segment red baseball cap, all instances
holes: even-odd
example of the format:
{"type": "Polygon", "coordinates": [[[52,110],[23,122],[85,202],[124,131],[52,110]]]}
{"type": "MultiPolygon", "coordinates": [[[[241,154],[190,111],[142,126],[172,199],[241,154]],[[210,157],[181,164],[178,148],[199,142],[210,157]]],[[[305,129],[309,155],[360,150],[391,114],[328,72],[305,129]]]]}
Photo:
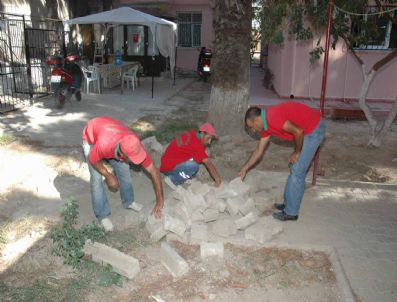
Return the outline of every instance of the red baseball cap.
{"type": "Polygon", "coordinates": [[[199,131],[205,132],[212,136],[217,137],[216,131],[215,130],[211,123],[206,123],[202,124],[199,128],[199,131]]]}
{"type": "Polygon", "coordinates": [[[134,135],[125,135],[120,142],[120,148],[123,154],[125,154],[132,163],[136,164],[140,164],[144,161],[147,156],[147,154],[143,146],[138,138],[134,135]]]}

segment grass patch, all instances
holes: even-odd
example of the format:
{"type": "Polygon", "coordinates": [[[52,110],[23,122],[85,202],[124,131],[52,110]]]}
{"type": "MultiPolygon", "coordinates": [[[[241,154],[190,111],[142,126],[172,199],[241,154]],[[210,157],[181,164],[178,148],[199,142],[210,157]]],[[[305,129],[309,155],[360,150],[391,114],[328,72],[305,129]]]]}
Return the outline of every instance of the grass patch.
{"type": "Polygon", "coordinates": [[[177,136],[185,131],[198,128],[198,124],[204,122],[207,113],[200,111],[190,111],[182,107],[172,112],[160,122],[160,116],[151,115],[145,116],[130,124],[129,128],[135,132],[143,139],[154,135],[158,141],[163,144],[167,144],[168,143],[177,136]]]}
{"type": "Polygon", "coordinates": [[[31,231],[37,228],[37,224],[40,224],[40,222],[30,216],[26,216],[21,218],[14,221],[9,220],[0,225],[0,244],[7,244],[10,240],[10,236],[14,240],[20,239],[31,231]]]}
{"type": "Polygon", "coordinates": [[[0,146],[5,146],[10,144],[16,141],[17,141],[17,137],[10,135],[3,135],[1,136],[0,137],[0,146]]]}

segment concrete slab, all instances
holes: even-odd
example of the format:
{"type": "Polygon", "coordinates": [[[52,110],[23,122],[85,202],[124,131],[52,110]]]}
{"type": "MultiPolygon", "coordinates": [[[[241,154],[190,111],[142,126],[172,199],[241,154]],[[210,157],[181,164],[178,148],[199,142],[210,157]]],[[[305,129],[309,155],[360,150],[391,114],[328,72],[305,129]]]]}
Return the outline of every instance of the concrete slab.
{"type": "Polygon", "coordinates": [[[168,270],[172,275],[174,277],[179,277],[183,275],[187,272],[189,271],[189,267],[187,263],[167,242],[162,242],[161,245],[161,249],[160,256],[161,262],[168,270]]]}
{"type": "Polygon", "coordinates": [[[92,256],[92,261],[102,264],[110,264],[115,272],[132,280],[140,271],[139,261],[133,257],[123,253],[118,250],[97,242],[92,243],[89,239],[84,246],[84,253],[87,255],[92,256]]]}

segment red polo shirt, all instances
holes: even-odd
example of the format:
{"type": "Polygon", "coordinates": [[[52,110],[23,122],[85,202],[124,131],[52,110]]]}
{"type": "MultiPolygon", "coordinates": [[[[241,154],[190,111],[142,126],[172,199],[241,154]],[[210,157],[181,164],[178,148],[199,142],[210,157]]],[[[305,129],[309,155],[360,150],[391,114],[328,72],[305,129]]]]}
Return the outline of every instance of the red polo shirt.
{"type": "Polygon", "coordinates": [[[287,140],[293,140],[293,135],[283,130],[283,126],[287,120],[291,122],[300,128],[304,130],[304,135],[310,134],[317,126],[321,118],[321,114],[320,112],[305,105],[301,103],[293,102],[285,102],[265,109],[266,120],[268,126],[268,130],[266,131],[262,128],[261,135],[262,139],[271,135],[287,140]]]}
{"type": "MultiPolygon", "coordinates": [[[[122,161],[121,157],[115,157],[115,150],[117,145],[125,135],[132,135],[136,136],[136,134],[127,127],[123,125],[120,121],[112,119],[111,117],[98,117],[89,121],[83,130],[82,137],[83,142],[93,145],[88,158],[93,165],[103,159],[114,159],[122,161]]],[[[152,162],[150,155],[147,152],[147,156],[141,165],[146,169],[152,162]]]]}
{"type": "Polygon", "coordinates": [[[171,142],[167,148],[161,159],[161,163],[160,170],[162,172],[172,171],[176,165],[193,158],[194,162],[201,163],[204,159],[209,158],[205,151],[205,147],[202,143],[195,130],[190,130],[180,135],[173,140],[171,142]]]}

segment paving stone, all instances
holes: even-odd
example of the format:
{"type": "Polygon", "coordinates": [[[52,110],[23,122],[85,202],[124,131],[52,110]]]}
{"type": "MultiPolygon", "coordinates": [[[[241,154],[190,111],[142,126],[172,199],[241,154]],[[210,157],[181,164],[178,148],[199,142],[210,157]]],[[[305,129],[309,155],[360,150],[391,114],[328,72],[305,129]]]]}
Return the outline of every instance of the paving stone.
{"type": "Polygon", "coordinates": [[[250,212],[255,208],[254,200],[252,198],[248,198],[239,206],[239,210],[243,215],[247,215],[250,212]]]}
{"type": "Polygon", "coordinates": [[[227,219],[218,220],[212,223],[210,229],[213,234],[223,237],[227,238],[228,237],[236,234],[237,233],[237,229],[233,219],[229,218],[225,218],[227,219]]]}
{"type": "Polygon", "coordinates": [[[202,209],[198,209],[194,211],[191,215],[191,220],[194,222],[203,222],[204,220],[204,215],[202,211],[200,210],[202,209]]]}
{"type": "Polygon", "coordinates": [[[205,258],[213,256],[215,256],[223,258],[224,254],[224,244],[220,242],[202,242],[200,245],[200,250],[201,258],[205,258]]]}
{"type": "Polygon", "coordinates": [[[226,205],[227,211],[228,211],[230,215],[234,216],[238,214],[241,204],[243,203],[241,199],[239,198],[230,198],[226,199],[226,205]]]}
{"type": "Polygon", "coordinates": [[[242,181],[240,177],[237,177],[229,183],[229,188],[235,192],[238,196],[245,196],[250,190],[250,186],[246,184],[242,181]]]}
{"type": "Polygon", "coordinates": [[[186,194],[185,194],[183,199],[184,203],[186,206],[187,210],[191,213],[193,213],[196,209],[200,209],[202,211],[201,212],[205,210],[207,206],[206,202],[203,196],[195,194],[189,191],[186,191],[186,194]]]}
{"type": "Polygon", "coordinates": [[[161,262],[167,269],[172,275],[174,277],[179,277],[183,275],[187,272],[189,271],[189,267],[187,263],[167,242],[162,242],[161,245],[161,251],[160,256],[161,262]]]}
{"type": "Polygon", "coordinates": [[[191,219],[191,215],[188,211],[186,206],[183,202],[179,202],[174,208],[173,213],[185,222],[185,224],[190,225],[192,220],[191,219]]]}
{"type": "Polygon", "coordinates": [[[202,195],[203,196],[209,192],[211,188],[208,184],[199,182],[200,181],[196,181],[192,182],[189,188],[190,191],[191,189],[191,192],[198,195],[202,195]]]}
{"type": "Polygon", "coordinates": [[[216,209],[208,209],[203,212],[204,220],[206,222],[214,221],[218,219],[219,215],[219,211],[216,209]]]}
{"type": "Polygon", "coordinates": [[[235,223],[237,229],[244,229],[248,227],[250,225],[256,222],[258,219],[257,215],[252,212],[251,212],[245,216],[241,218],[236,220],[235,223]]]}
{"type": "Polygon", "coordinates": [[[168,233],[166,236],[166,241],[170,243],[171,242],[175,241],[180,242],[186,244],[190,244],[190,232],[186,231],[182,236],[180,236],[174,233],[168,233]]]}
{"type": "Polygon", "coordinates": [[[84,246],[84,254],[92,256],[92,261],[103,264],[110,264],[115,272],[132,280],[140,271],[139,261],[133,257],[123,253],[118,250],[97,242],[92,243],[90,240],[87,240],[84,246]]]}
{"type": "Polygon", "coordinates": [[[146,223],[146,228],[150,235],[150,239],[154,241],[158,241],[164,237],[168,232],[168,231],[164,229],[164,223],[162,219],[157,219],[150,215],[147,222],[146,223]]]}
{"type": "Polygon", "coordinates": [[[226,208],[226,204],[223,200],[219,199],[217,202],[216,207],[217,210],[218,208],[219,212],[223,212],[221,213],[225,212],[226,208]]]}
{"type": "Polygon", "coordinates": [[[185,233],[186,229],[186,224],[181,220],[168,214],[167,214],[165,215],[164,216],[164,229],[177,234],[177,235],[181,236],[185,233]]]}
{"type": "Polygon", "coordinates": [[[193,244],[198,244],[202,242],[206,242],[208,239],[208,225],[204,224],[197,224],[193,223],[191,227],[190,238],[190,243],[193,244]]]}
{"type": "Polygon", "coordinates": [[[281,233],[283,230],[282,222],[276,220],[271,217],[263,217],[256,223],[245,229],[244,235],[246,239],[253,240],[262,244],[272,239],[277,235],[281,233]]]}
{"type": "Polygon", "coordinates": [[[229,188],[228,184],[227,184],[223,182],[222,183],[220,186],[221,187],[215,188],[216,199],[217,198],[232,198],[237,196],[238,194],[233,190],[229,188]]]}

